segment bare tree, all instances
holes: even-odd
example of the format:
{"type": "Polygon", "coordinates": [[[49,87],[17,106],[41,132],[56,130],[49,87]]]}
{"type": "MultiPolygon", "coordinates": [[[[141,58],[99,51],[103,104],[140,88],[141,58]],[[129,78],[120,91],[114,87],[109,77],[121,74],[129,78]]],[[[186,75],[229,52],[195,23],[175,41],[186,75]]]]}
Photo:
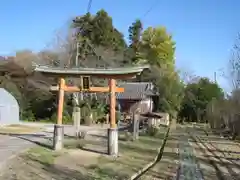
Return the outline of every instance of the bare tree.
{"type": "Polygon", "coordinates": [[[182,68],[178,70],[180,77],[185,84],[193,83],[199,80],[199,79],[200,78],[193,73],[195,72],[187,68],[182,68]]]}
{"type": "Polygon", "coordinates": [[[229,83],[231,87],[232,92],[231,92],[230,96],[225,97],[225,99],[220,101],[214,102],[213,103],[209,105],[210,114],[213,116],[211,120],[213,121],[214,126],[220,126],[220,124],[225,124],[226,128],[229,128],[232,134],[233,139],[237,137],[236,136],[240,134],[240,110],[239,112],[240,106],[240,34],[238,34],[232,50],[230,60],[229,58],[228,65],[226,71],[226,73],[224,73],[224,76],[229,83]]]}
{"type": "Polygon", "coordinates": [[[45,65],[62,67],[69,68],[73,59],[75,59],[76,39],[74,36],[74,29],[70,28],[71,24],[71,20],[68,20],[60,29],[56,30],[53,36],[53,38],[50,42],[46,44],[46,46],[39,54],[39,58],[41,59],[40,63],[45,65]]]}
{"type": "Polygon", "coordinates": [[[228,75],[227,77],[231,85],[232,89],[232,90],[239,89],[240,87],[240,32],[237,36],[237,38],[233,47],[231,57],[229,61],[227,73],[228,75]]]}

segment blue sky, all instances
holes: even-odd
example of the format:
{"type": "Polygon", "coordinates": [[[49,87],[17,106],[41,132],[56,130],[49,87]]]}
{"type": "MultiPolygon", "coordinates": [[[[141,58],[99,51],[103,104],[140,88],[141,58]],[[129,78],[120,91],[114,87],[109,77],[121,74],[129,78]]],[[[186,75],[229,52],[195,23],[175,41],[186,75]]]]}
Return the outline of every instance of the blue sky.
{"type": "MultiPolygon", "coordinates": [[[[220,75],[219,69],[225,69],[230,55],[230,51],[240,28],[240,14],[238,10],[240,6],[240,1],[236,0],[157,0],[142,0],[93,0],[91,12],[94,13],[103,7],[113,18],[114,25],[126,36],[129,25],[137,18],[142,18],[145,12],[155,3],[154,9],[143,19],[144,27],[162,25],[166,26],[170,33],[172,33],[177,45],[177,50],[176,54],[177,62],[177,66],[186,71],[202,76],[213,78],[214,71],[217,71],[219,83],[226,89],[228,85],[220,75]]],[[[32,1],[28,0],[10,0],[1,2],[0,11],[0,20],[1,24],[0,33],[0,55],[8,55],[22,49],[30,49],[37,51],[46,47],[51,41],[55,35],[56,30],[61,31],[66,25],[69,19],[74,16],[84,14],[87,8],[88,0],[36,0],[32,1]]]]}

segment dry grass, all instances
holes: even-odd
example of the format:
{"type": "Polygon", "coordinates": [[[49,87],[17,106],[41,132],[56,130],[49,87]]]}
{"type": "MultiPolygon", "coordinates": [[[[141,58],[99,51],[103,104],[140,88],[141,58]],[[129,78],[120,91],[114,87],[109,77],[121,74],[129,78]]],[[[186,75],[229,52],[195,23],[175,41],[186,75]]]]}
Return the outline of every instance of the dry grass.
{"type": "Polygon", "coordinates": [[[117,158],[110,157],[103,153],[98,153],[90,151],[90,147],[97,151],[102,149],[106,150],[106,140],[103,136],[101,141],[97,137],[86,140],[77,140],[72,139],[67,140],[64,151],[56,153],[43,147],[34,148],[15,159],[6,166],[3,176],[0,176],[0,180],[5,179],[16,179],[27,180],[33,179],[38,180],[47,179],[70,180],[74,179],[78,180],[91,179],[108,180],[112,179],[121,180],[127,179],[134,173],[143,168],[143,166],[147,164],[155,158],[158,149],[161,145],[166,130],[164,129],[157,137],[141,136],[139,140],[134,142],[130,140],[123,134],[120,135],[119,140],[119,157],[117,158]],[[81,149],[83,148],[89,149],[87,151],[81,149]]]}
{"type": "Polygon", "coordinates": [[[25,134],[29,133],[38,132],[42,130],[41,128],[37,127],[28,126],[26,125],[13,124],[11,125],[0,127],[0,133],[5,134],[25,134]]]}
{"type": "MultiPolygon", "coordinates": [[[[128,179],[132,175],[140,170],[146,165],[152,161],[153,161],[157,154],[159,148],[160,148],[164,138],[167,128],[162,128],[161,131],[163,131],[155,136],[157,137],[145,136],[140,136],[139,140],[133,142],[130,135],[126,133],[121,133],[119,136],[119,158],[113,158],[106,155],[102,155],[97,158],[92,164],[88,166],[87,170],[91,175],[93,179],[103,178],[104,179],[128,179]]],[[[70,148],[85,148],[96,151],[97,150],[102,153],[106,150],[107,143],[102,141],[96,140],[78,140],[77,142],[74,140],[69,140],[65,147],[70,148]],[[105,148],[102,147],[103,144],[105,148]]]]}
{"type": "Polygon", "coordinates": [[[143,168],[146,165],[152,161],[153,161],[157,154],[158,150],[162,143],[164,136],[162,133],[158,138],[148,137],[142,137],[136,142],[128,141],[124,142],[120,142],[119,145],[120,156],[116,159],[108,158],[110,157],[102,156],[99,160],[101,166],[97,165],[92,166],[93,169],[97,169],[98,172],[107,172],[111,170],[113,171],[114,169],[117,179],[126,179],[143,168]]]}
{"type": "Polygon", "coordinates": [[[149,170],[141,177],[138,179],[145,180],[173,180],[176,175],[178,167],[178,163],[179,159],[177,148],[178,150],[178,143],[179,133],[177,133],[174,127],[173,130],[170,130],[167,142],[166,142],[161,160],[153,167],[149,170]]]}

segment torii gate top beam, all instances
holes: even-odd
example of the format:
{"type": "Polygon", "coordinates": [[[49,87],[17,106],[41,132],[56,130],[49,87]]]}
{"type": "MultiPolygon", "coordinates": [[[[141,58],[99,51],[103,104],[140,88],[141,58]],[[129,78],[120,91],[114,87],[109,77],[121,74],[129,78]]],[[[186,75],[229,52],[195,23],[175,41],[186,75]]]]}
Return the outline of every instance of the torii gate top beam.
{"type": "Polygon", "coordinates": [[[144,66],[129,67],[121,68],[71,68],[71,69],[55,67],[43,66],[39,65],[35,67],[34,71],[43,73],[44,74],[51,76],[71,77],[78,77],[83,75],[99,77],[100,78],[108,78],[121,79],[130,78],[135,76],[140,73],[145,69],[147,69],[150,67],[146,65],[144,66]]]}

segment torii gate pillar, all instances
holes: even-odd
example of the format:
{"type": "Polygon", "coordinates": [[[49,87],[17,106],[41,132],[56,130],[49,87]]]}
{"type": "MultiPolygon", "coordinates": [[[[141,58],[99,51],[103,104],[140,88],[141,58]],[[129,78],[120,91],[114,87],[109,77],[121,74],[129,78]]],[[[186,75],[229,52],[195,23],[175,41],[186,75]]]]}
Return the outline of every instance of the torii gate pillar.
{"type": "Polygon", "coordinates": [[[116,105],[116,80],[112,78],[110,79],[109,80],[110,98],[110,128],[108,130],[108,154],[114,156],[118,156],[118,129],[116,123],[116,109],[115,111],[116,105]]]}
{"type": "Polygon", "coordinates": [[[65,79],[61,78],[60,77],[59,88],[59,98],[57,114],[57,124],[54,125],[54,132],[53,145],[54,150],[61,150],[63,148],[64,132],[64,128],[62,124],[62,116],[64,100],[64,95],[65,79]]]}

